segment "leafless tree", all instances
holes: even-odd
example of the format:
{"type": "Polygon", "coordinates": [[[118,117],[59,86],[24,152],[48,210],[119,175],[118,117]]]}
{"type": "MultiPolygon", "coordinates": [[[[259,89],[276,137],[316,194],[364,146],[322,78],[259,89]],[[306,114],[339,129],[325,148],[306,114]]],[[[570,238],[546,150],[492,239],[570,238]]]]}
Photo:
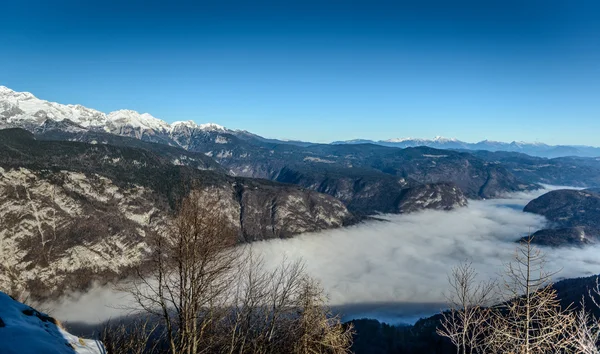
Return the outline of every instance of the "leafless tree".
{"type": "Polygon", "coordinates": [[[141,266],[136,280],[129,289],[139,307],[159,320],[164,329],[164,339],[171,353],[197,354],[202,353],[347,353],[352,342],[352,331],[327,310],[322,289],[307,276],[302,261],[290,262],[286,260],[269,271],[261,258],[254,255],[250,246],[238,246],[237,230],[223,208],[218,193],[195,191],[182,201],[178,215],[170,227],[151,236],[149,262],[141,266]]]}
{"type": "MultiPolygon", "coordinates": [[[[570,334],[570,340],[572,349],[574,352],[586,354],[599,354],[600,352],[598,346],[600,343],[600,321],[594,316],[587,311],[585,297],[583,297],[580,304],[580,309],[574,314],[575,318],[573,327],[570,334]]],[[[593,306],[600,309],[600,304],[598,299],[600,296],[600,287],[599,278],[596,276],[595,285],[593,288],[588,290],[588,296],[591,300],[593,306]]]]}
{"type": "Polygon", "coordinates": [[[140,307],[149,313],[157,316],[164,324],[166,337],[171,353],[195,354],[208,351],[213,343],[207,333],[223,314],[224,303],[227,299],[227,291],[234,279],[234,271],[241,259],[239,248],[234,247],[238,235],[220,206],[218,194],[194,191],[182,201],[176,218],[170,228],[151,236],[149,262],[138,270],[138,279],[132,284],[131,293],[140,307]]]}
{"type": "Polygon", "coordinates": [[[596,318],[595,318],[586,311],[585,299],[582,299],[579,310],[573,314],[574,318],[573,325],[569,332],[569,338],[570,348],[572,352],[584,354],[600,354],[600,351],[597,346],[600,339],[600,324],[596,318]]]}
{"type": "Polygon", "coordinates": [[[545,259],[543,253],[532,244],[532,236],[520,243],[516,251],[514,261],[507,265],[504,286],[505,294],[508,300],[496,309],[492,323],[493,335],[489,336],[492,352],[499,353],[538,354],[539,353],[558,353],[568,348],[568,332],[573,323],[573,318],[566,309],[562,309],[557,298],[556,290],[552,287],[551,278],[555,273],[548,272],[545,268],[545,259]]]}
{"type": "Polygon", "coordinates": [[[234,311],[230,321],[226,325],[226,331],[229,335],[228,348],[225,352],[232,353],[347,353],[352,342],[352,329],[348,326],[342,326],[338,317],[332,315],[327,309],[322,289],[305,273],[303,264],[299,261],[290,262],[285,260],[272,271],[264,270],[262,258],[251,256],[242,273],[242,281],[238,283],[234,311]]]}
{"type": "Polygon", "coordinates": [[[449,339],[456,347],[458,353],[486,353],[486,344],[485,337],[489,329],[489,321],[491,317],[489,306],[495,299],[496,282],[492,281],[477,281],[477,273],[470,263],[462,263],[452,269],[451,273],[448,277],[448,282],[450,286],[450,293],[447,297],[450,309],[443,313],[441,323],[437,330],[438,334],[449,339]]]}

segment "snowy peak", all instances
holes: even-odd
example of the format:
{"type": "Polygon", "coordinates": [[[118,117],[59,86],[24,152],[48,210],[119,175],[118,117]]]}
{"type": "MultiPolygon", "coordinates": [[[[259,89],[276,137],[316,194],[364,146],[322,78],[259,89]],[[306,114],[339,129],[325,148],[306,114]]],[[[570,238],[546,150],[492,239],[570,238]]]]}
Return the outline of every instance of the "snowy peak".
{"type": "Polygon", "coordinates": [[[111,123],[124,126],[129,126],[135,128],[147,129],[163,131],[170,131],[171,129],[168,123],[153,116],[147,113],[140,114],[139,112],[131,110],[118,110],[108,114],[107,119],[111,123]]]}
{"type": "Polygon", "coordinates": [[[34,98],[36,97],[32,94],[28,92],[18,92],[11,89],[5,86],[0,86],[0,98],[6,98],[25,99],[29,99],[34,98]]]}
{"type": "Polygon", "coordinates": [[[198,128],[198,126],[194,121],[190,120],[186,121],[177,121],[172,123],[171,126],[173,128],[180,127],[184,127],[192,129],[198,128]]]}
{"type": "Polygon", "coordinates": [[[137,130],[136,136],[144,132],[151,131],[155,133],[169,133],[178,128],[197,129],[207,131],[229,131],[224,127],[214,123],[198,124],[192,121],[170,123],[155,117],[148,113],[140,113],[134,110],[124,109],[106,113],[77,104],[60,104],[39,99],[29,92],[17,92],[5,86],[0,86],[0,128],[7,127],[16,127],[31,128],[42,124],[49,119],[60,122],[67,119],[78,125],[87,128],[122,134],[125,131],[137,130]]]}
{"type": "Polygon", "coordinates": [[[489,140],[483,140],[476,143],[465,142],[454,138],[447,138],[438,136],[433,139],[405,138],[397,138],[375,141],[359,140],[337,141],[331,144],[355,144],[359,142],[370,142],[384,146],[402,148],[425,146],[440,149],[484,150],[491,151],[502,151],[523,153],[529,155],[550,158],[569,156],[594,157],[600,156],[600,148],[591,146],[559,145],[550,145],[540,142],[529,142],[519,141],[505,142],[489,140]]]}
{"type": "Polygon", "coordinates": [[[408,141],[421,140],[423,139],[415,139],[411,137],[407,137],[409,138],[395,138],[384,140],[384,142],[395,143],[400,143],[408,141]]]}
{"type": "Polygon", "coordinates": [[[183,128],[203,130],[204,131],[228,131],[228,129],[222,126],[215,123],[196,124],[193,120],[186,121],[178,121],[171,124],[171,129],[179,129],[183,128]]]}
{"type": "Polygon", "coordinates": [[[104,124],[106,120],[105,114],[101,112],[78,105],[64,105],[39,99],[30,93],[26,92],[17,92],[3,86],[0,89],[0,126],[11,126],[24,127],[41,124],[48,119],[59,121],[67,119],[85,127],[96,126],[104,124]]]}
{"type": "Polygon", "coordinates": [[[433,143],[441,143],[439,144],[448,143],[462,143],[458,139],[454,138],[446,138],[441,136],[437,136],[433,139],[425,139],[408,137],[406,138],[395,138],[382,141],[382,142],[387,143],[418,143],[422,144],[433,143]]]}
{"type": "Polygon", "coordinates": [[[443,143],[446,142],[459,142],[459,140],[455,138],[446,138],[441,136],[437,136],[432,140],[435,142],[443,143]]]}
{"type": "Polygon", "coordinates": [[[220,125],[213,123],[208,123],[204,124],[200,124],[199,126],[199,129],[207,131],[225,131],[226,129],[226,128],[220,125]]]}

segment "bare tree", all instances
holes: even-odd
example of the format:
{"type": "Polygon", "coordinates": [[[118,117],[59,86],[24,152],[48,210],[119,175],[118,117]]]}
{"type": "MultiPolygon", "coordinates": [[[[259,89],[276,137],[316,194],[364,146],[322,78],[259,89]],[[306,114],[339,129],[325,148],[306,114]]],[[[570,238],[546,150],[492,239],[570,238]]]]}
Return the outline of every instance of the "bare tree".
{"type": "Polygon", "coordinates": [[[262,258],[251,256],[242,273],[242,281],[238,283],[234,311],[230,322],[226,324],[226,332],[230,334],[227,353],[347,353],[352,342],[352,327],[342,325],[338,317],[332,315],[327,309],[322,289],[305,273],[303,263],[299,261],[290,262],[284,259],[280,265],[271,271],[265,271],[262,258]]]}
{"type": "Polygon", "coordinates": [[[586,311],[585,299],[582,299],[579,310],[574,315],[573,327],[569,330],[569,339],[570,347],[573,352],[584,354],[600,354],[600,351],[597,346],[600,339],[600,324],[596,318],[595,318],[586,311]]]}
{"type": "Polygon", "coordinates": [[[496,309],[492,324],[493,330],[493,335],[489,336],[492,352],[503,353],[535,354],[540,353],[557,353],[568,348],[568,331],[572,324],[573,318],[566,309],[562,309],[557,298],[556,290],[552,287],[551,278],[555,273],[551,273],[545,270],[545,257],[532,243],[532,236],[520,243],[516,251],[514,261],[507,265],[504,288],[508,300],[496,309]]]}
{"type": "Polygon", "coordinates": [[[462,263],[452,269],[451,273],[448,277],[448,282],[450,286],[450,293],[447,297],[450,309],[442,314],[442,319],[437,331],[440,336],[448,338],[456,347],[458,353],[486,353],[486,344],[485,337],[489,329],[490,311],[487,307],[495,298],[496,283],[492,281],[477,282],[477,273],[470,263],[462,263]]]}
{"type": "Polygon", "coordinates": [[[140,308],[159,319],[164,329],[164,340],[171,353],[197,354],[203,353],[347,353],[352,342],[352,331],[327,310],[322,289],[306,275],[302,261],[290,262],[286,260],[272,270],[266,270],[262,259],[253,255],[251,248],[238,246],[237,230],[228,216],[218,193],[194,191],[182,201],[178,215],[170,227],[152,236],[149,243],[149,262],[140,266],[137,279],[129,290],[140,308]]]}
{"type": "MultiPolygon", "coordinates": [[[[586,354],[600,354],[598,346],[600,343],[600,321],[594,316],[587,311],[585,297],[583,297],[580,303],[580,309],[574,315],[574,324],[570,334],[570,340],[572,349],[574,352],[586,354]]],[[[600,287],[599,278],[596,276],[595,285],[593,288],[588,290],[588,295],[592,303],[596,308],[600,308],[598,297],[600,297],[600,287]]]]}
{"type": "Polygon", "coordinates": [[[240,249],[235,247],[237,234],[219,203],[219,194],[194,191],[181,202],[178,215],[171,226],[166,230],[151,237],[149,262],[138,270],[139,277],[130,290],[139,306],[149,313],[158,316],[165,326],[165,334],[171,353],[195,354],[209,350],[212,344],[211,339],[207,334],[223,314],[224,303],[227,299],[227,291],[234,278],[234,272],[240,260],[240,249]]]}

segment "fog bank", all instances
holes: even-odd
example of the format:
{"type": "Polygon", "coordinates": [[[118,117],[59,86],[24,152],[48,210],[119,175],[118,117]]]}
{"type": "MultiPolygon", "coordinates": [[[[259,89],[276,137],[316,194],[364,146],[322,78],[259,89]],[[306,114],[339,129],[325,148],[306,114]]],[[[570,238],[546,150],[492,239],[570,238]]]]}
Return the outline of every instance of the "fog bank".
{"type": "MultiPolygon", "coordinates": [[[[404,215],[380,215],[386,221],[370,221],[355,226],[301,235],[292,239],[264,241],[253,244],[253,251],[264,256],[268,266],[278,266],[284,257],[304,260],[308,272],[320,281],[328,294],[332,306],[343,311],[347,318],[375,317],[394,322],[392,318],[411,320],[423,315],[437,312],[444,301],[443,293],[447,287],[447,274],[451,267],[465,260],[470,260],[483,278],[497,277],[503,268],[503,264],[511,260],[518,239],[543,227],[547,221],[542,217],[520,211],[526,203],[548,190],[513,194],[504,199],[471,201],[468,207],[452,211],[427,211],[404,215]]],[[[67,321],[96,321],[115,316],[120,311],[105,305],[116,307],[124,298],[106,289],[95,289],[77,300],[66,300],[53,306],[55,316],[67,321]]],[[[561,278],[581,276],[600,273],[600,263],[597,256],[600,247],[589,247],[585,249],[545,249],[550,265],[553,269],[564,268],[559,275],[561,278]]]]}

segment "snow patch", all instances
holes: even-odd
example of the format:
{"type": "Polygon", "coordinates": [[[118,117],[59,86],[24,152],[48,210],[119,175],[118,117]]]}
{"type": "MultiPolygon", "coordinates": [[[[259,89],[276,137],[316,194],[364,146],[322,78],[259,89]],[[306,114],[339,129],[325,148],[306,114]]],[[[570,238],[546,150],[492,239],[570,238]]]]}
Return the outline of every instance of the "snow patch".
{"type": "Polygon", "coordinates": [[[60,326],[54,319],[43,313],[39,312],[28,306],[14,300],[4,293],[0,292],[0,317],[4,325],[0,327],[0,352],[7,354],[16,354],[29,353],[48,354],[52,353],[61,354],[70,354],[74,353],[85,354],[101,354],[107,352],[100,341],[80,338],[69,333],[60,326]]]}
{"type": "Polygon", "coordinates": [[[218,135],[215,139],[215,143],[220,144],[225,144],[229,143],[229,140],[227,138],[220,135],[218,135]]]}
{"type": "Polygon", "coordinates": [[[335,161],[323,159],[316,157],[310,157],[308,156],[303,159],[305,161],[315,162],[326,163],[330,164],[335,163],[335,161]]]}

